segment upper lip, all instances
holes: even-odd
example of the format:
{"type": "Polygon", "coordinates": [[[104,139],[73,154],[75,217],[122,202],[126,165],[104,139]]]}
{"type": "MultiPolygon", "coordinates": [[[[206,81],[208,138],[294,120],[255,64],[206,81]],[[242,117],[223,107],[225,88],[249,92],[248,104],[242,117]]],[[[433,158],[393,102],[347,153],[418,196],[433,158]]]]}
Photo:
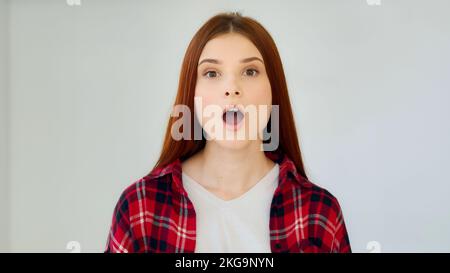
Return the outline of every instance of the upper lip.
{"type": "Polygon", "coordinates": [[[241,113],[245,113],[244,112],[241,105],[233,104],[229,104],[231,105],[226,105],[224,108],[223,113],[224,113],[232,109],[237,108],[241,113]]]}

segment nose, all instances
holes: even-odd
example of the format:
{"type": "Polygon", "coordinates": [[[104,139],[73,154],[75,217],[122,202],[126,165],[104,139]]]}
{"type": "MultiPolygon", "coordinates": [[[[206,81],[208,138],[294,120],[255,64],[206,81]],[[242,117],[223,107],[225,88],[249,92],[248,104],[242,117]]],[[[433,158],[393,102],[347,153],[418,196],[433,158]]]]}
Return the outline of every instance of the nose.
{"type": "Polygon", "coordinates": [[[226,91],[225,94],[226,96],[230,96],[232,94],[235,96],[240,96],[241,92],[236,90],[237,91],[231,91],[233,92],[226,91]]]}

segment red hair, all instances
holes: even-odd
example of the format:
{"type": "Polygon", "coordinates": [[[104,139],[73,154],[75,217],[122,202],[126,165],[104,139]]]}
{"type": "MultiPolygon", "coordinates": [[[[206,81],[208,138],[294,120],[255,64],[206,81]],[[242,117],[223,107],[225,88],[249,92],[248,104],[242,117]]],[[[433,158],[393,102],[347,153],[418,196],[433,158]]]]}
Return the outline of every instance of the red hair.
{"type": "MultiPolygon", "coordinates": [[[[230,33],[237,33],[246,37],[254,44],[261,54],[264,60],[266,70],[272,90],[272,105],[279,105],[279,144],[276,152],[281,152],[289,157],[294,163],[299,174],[307,179],[304,168],[288,91],[282,63],[275,43],[269,33],[262,25],[252,18],[243,16],[237,12],[230,13],[220,13],[209,19],[195,34],[186,51],[181,69],[177,94],[174,105],[187,105],[194,113],[194,99],[197,76],[197,67],[200,56],[204,47],[208,41],[220,35],[230,33]]],[[[170,116],[160,156],[153,170],[170,163],[177,159],[185,160],[204,148],[207,140],[202,136],[202,140],[195,140],[192,129],[190,139],[174,140],[171,136],[171,128],[177,117],[170,116]]],[[[191,114],[190,120],[191,128],[199,125],[197,119],[191,114]]],[[[269,117],[269,129],[271,121],[269,117]]]]}

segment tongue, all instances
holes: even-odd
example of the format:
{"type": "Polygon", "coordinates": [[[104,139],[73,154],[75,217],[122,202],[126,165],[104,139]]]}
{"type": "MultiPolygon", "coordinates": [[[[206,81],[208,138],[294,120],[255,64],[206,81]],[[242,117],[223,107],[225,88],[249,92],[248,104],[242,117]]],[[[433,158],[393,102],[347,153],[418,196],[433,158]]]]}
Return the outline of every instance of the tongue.
{"type": "Polygon", "coordinates": [[[223,118],[224,122],[225,122],[230,125],[235,125],[239,123],[242,120],[243,116],[243,115],[240,111],[236,112],[229,111],[224,113],[223,118]]]}

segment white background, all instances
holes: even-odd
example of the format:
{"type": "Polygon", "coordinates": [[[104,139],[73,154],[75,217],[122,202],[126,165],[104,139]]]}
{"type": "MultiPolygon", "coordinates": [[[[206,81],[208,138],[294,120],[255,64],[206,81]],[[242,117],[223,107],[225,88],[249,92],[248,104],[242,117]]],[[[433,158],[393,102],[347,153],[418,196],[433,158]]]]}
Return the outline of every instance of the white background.
{"type": "Polygon", "coordinates": [[[82,252],[98,252],[104,249],[114,206],[123,189],[147,173],[158,157],[171,106],[175,97],[183,54],[194,33],[210,17],[221,11],[239,11],[258,20],[269,30],[278,46],[284,66],[301,142],[307,172],[313,182],[327,189],[338,198],[344,213],[353,251],[368,252],[367,242],[378,241],[382,252],[450,252],[450,206],[447,201],[450,193],[450,122],[450,92],[450,2],[445,0],[381,0],[381,5],[368,5],[366,0],[249,1],[119,1],[81,0],[81,5],[69,6],[65,0],[30,1],[0,1],[0,251],[68,252],[66,242],[79,241],[82,252]]]}

